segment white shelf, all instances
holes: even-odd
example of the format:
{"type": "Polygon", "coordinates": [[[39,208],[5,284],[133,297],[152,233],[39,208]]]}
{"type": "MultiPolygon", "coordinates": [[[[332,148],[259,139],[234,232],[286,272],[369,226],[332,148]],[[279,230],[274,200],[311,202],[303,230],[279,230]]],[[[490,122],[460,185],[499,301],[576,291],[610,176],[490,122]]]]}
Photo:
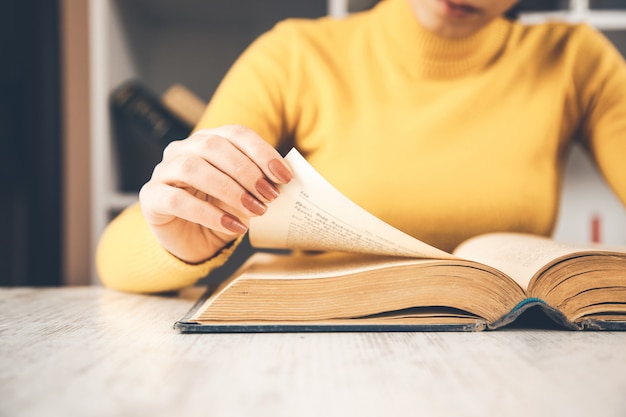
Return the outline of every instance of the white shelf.
{"type": "MultiPolygon", "coordinates": [[[[369,7],[373,4],[373,0],[319,0],[315,1],[265,0],[258,2],[251,0],[90,0],[91,134],[92,221],[91,226],[92,282],[97,282],[93,259],[96,244],[111,216],[137,200],[137,193],[124,193],[119,191],[110,125],[108,102],[110,91],[131,77],[141,79],[159,95],[174,82],[181,82],[204,99],[208,100],[224,74],[238,55],[257,34],[270,28],[277,19],[277,10],[283,18],[289,15],[302,15],[328,14],[340,18],[353,11],[369,7]]],[[[582,240],[584,232],[569,225],[579,222],[597,207],[601,207],[603,216],[609,218],[622,244],[626,235],[623,209],[612,201],[609,193],[605,193],[593,207],[577,204],[583,198],[577,196],[575,188],[566,184],[564,192],[568,205],[584,207],[585,213],[573,212],[566,207],[562,215],[558,229],[558,236],[574,240],[582,240]]],[[[602,30],[626,30],[626,11],[589,10],[587,0],[571,0],[568,10],[555,13],[527,13],[520,18],[523,22],[538,23],[552,18],[574,22],[585,21],[602,30]]],[[[597,174],[583,166],[577,157],[567,172],[589,172],[596,182],[601,182],[597,174]]],[[[626,43],[626,38],[620,36],[619,41],[626,43]]]]}
{"type": "Polygon", "coordinates": [[[622,11],[594,10],[587,10],[583,12],[579,11],[570,11],[566,11],[539,13],[526,13],[521,15],[520,22],[528,24],[533,24],[540,23],[551,20],[564,21],[572,23],[580,23],[584,22],[594,27],[599,30],[605,31],[612,30],[626,30],[626,10],[622,11]]]}

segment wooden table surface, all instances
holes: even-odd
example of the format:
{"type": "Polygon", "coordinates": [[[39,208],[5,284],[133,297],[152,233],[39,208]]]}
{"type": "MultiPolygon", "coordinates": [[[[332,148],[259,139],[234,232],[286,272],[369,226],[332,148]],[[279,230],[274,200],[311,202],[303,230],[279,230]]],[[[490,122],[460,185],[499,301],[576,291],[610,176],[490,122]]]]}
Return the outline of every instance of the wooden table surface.
{"type": "Polygon", "coordinates": [[[171,327],[191,306],[201,291],[193,288],[173,297],[124,294],[96,287],[46,289],[0,289],[0,416],[295,416],[607,416],[626,417],[626,332],[584,332],[512,329],[474,333],[180,334],[171,327]]]}

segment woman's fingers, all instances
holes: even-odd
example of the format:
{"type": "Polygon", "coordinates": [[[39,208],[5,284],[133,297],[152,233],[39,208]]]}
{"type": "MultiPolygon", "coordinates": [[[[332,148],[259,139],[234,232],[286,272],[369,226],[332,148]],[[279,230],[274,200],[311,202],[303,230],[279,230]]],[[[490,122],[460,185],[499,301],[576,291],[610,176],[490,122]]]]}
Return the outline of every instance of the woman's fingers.
{"type": "Polygon", "coordinates": [[[166,150],[164,159],[172,158],[182,154],[188,155],[193,154],[203,157],[205,160],[236,180],[251,193],[268,202],[277,197],[278,190],[273,184],[288,183],[294,176],[278,152],[253,131],[242,126],[232,125],[213,129],[196,131],[188,140],[173,142],[166,150]]]}
{"type": "Polygon", "coordinates": [[[235,217],[242,213],[246,217],[262,215],[267,209],[266,204],[278,197],[279,190],[276,184],[289,182],[293,176],[277,151],[250,129],[239,126],[227,126],[215,129],[198,131],[186,140],[174,142],[165,149],[163,161],[155,168],[152,179],[179,188],[188,188],[202,192],[236,210],[235,217]]]}
{"type": "Polygon", "coordinates": [[[276,150],[250,129],[233,125],[215,129],[198,131],[185,140],[172,142],[164,152],[163,161],[156,166],[151,179],[142,189],[141,198],[147,220],[154,225],[163,224],[178,218],[226,234],[245,234],[249,217],[265,214],[268,203],[278,197],[279,190],[276,184],[289,182],[293,175],[276,150]]]}
{"type": "Polygon", "coordinates": [[[254,131],[245,127],[237,125],[227,125],[208,131],[225,138],[233,143],[239,150],[250,158],[264,173],[269,178],[276,183],[288,183],[294,176],[289,168],[284,162],[280,154],[254,131]]]}
{"type": "Polygon", "coordinates": [[[153,225],[164,225],[178,218],[194,224],[198,224],[208,229],[219,231],[227,235],[242,234],[247,231],[247,226],[241,218],[221,208],[206,198],[190,193],[188,190],[157,182],[150,182],[145,184],[140,191],[143,211],[147,221],[153,225]]]}
{"type": "MultiPolygon", "coordinates": [[[[220,168],[206,162],[202,157],[194,155],[188,156],[184,155],[161,163],[154,170],[153,177],[157,182],[166,184],[173,187],[182,188],[190,188],[220,200],[248,216],[255,216],[264,214],[267,209],[266,204],[256,195],[249,192],[239,183],[243,180],[238,180],[226,173],[220,168]]],[[[239,177],[253,177],[258,170],[253,166],[246,166],[252,173],[239,173],[239,177]]]]}

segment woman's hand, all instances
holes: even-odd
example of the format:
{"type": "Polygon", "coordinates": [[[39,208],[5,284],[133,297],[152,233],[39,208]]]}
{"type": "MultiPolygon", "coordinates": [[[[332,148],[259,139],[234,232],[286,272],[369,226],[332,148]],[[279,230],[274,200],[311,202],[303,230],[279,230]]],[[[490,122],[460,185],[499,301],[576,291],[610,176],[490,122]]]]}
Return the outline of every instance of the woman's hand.
{"type": "Polygon", "coordinates": [[[155,168],[151,178],[142,188],[139,196],[143,214],[150,228],[163,247],[175,256],[188,263],[199,263],[205,261],[238,236],[245,233],[251,217],[264,214],[267,209],[266,204],[278,197],[279,192],[276,184],[288,183],[294,176],[278,152],[253,131],[241,126],[232,125],[208,130],[199,130],[186,139],[173,142],[165,149],[163,159],[155,168]]]}

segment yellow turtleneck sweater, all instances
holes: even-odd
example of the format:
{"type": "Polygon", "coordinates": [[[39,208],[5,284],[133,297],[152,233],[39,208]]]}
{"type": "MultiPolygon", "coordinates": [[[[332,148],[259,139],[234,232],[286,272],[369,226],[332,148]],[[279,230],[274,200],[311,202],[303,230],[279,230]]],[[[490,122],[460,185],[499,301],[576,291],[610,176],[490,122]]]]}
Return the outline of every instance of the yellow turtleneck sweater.
{"type": "MultiPolygon", "coordinates": [[[[281,150],[295,145],[321,174],[352,200],[394,226],[430,244],[449,251],[469,236],[492,231],[516,231],[550,235],[555,224],[564,156],[574,136],[585,142],[606,178],[622,201],[626,201],[626,65],[617,51],[600,34],[586,26],[557,23],[527,26],[499,19],[471,37],[459,40],[441,39],[421,28],[406,0],[386,0],[371,10],[343,19],[287,20],[259,38],[237,61],[214,96],[198,127],[205,128],[234,123],[248,126],[281,150]]],[[[101,239],[97,259],[101,280],[109,286],[130,291],[161,291],[190,285],[228,258],[231,249],[201,265],[186,265],[163,250],[151,235],[136,205],[112,222],[101,239]]]]}

